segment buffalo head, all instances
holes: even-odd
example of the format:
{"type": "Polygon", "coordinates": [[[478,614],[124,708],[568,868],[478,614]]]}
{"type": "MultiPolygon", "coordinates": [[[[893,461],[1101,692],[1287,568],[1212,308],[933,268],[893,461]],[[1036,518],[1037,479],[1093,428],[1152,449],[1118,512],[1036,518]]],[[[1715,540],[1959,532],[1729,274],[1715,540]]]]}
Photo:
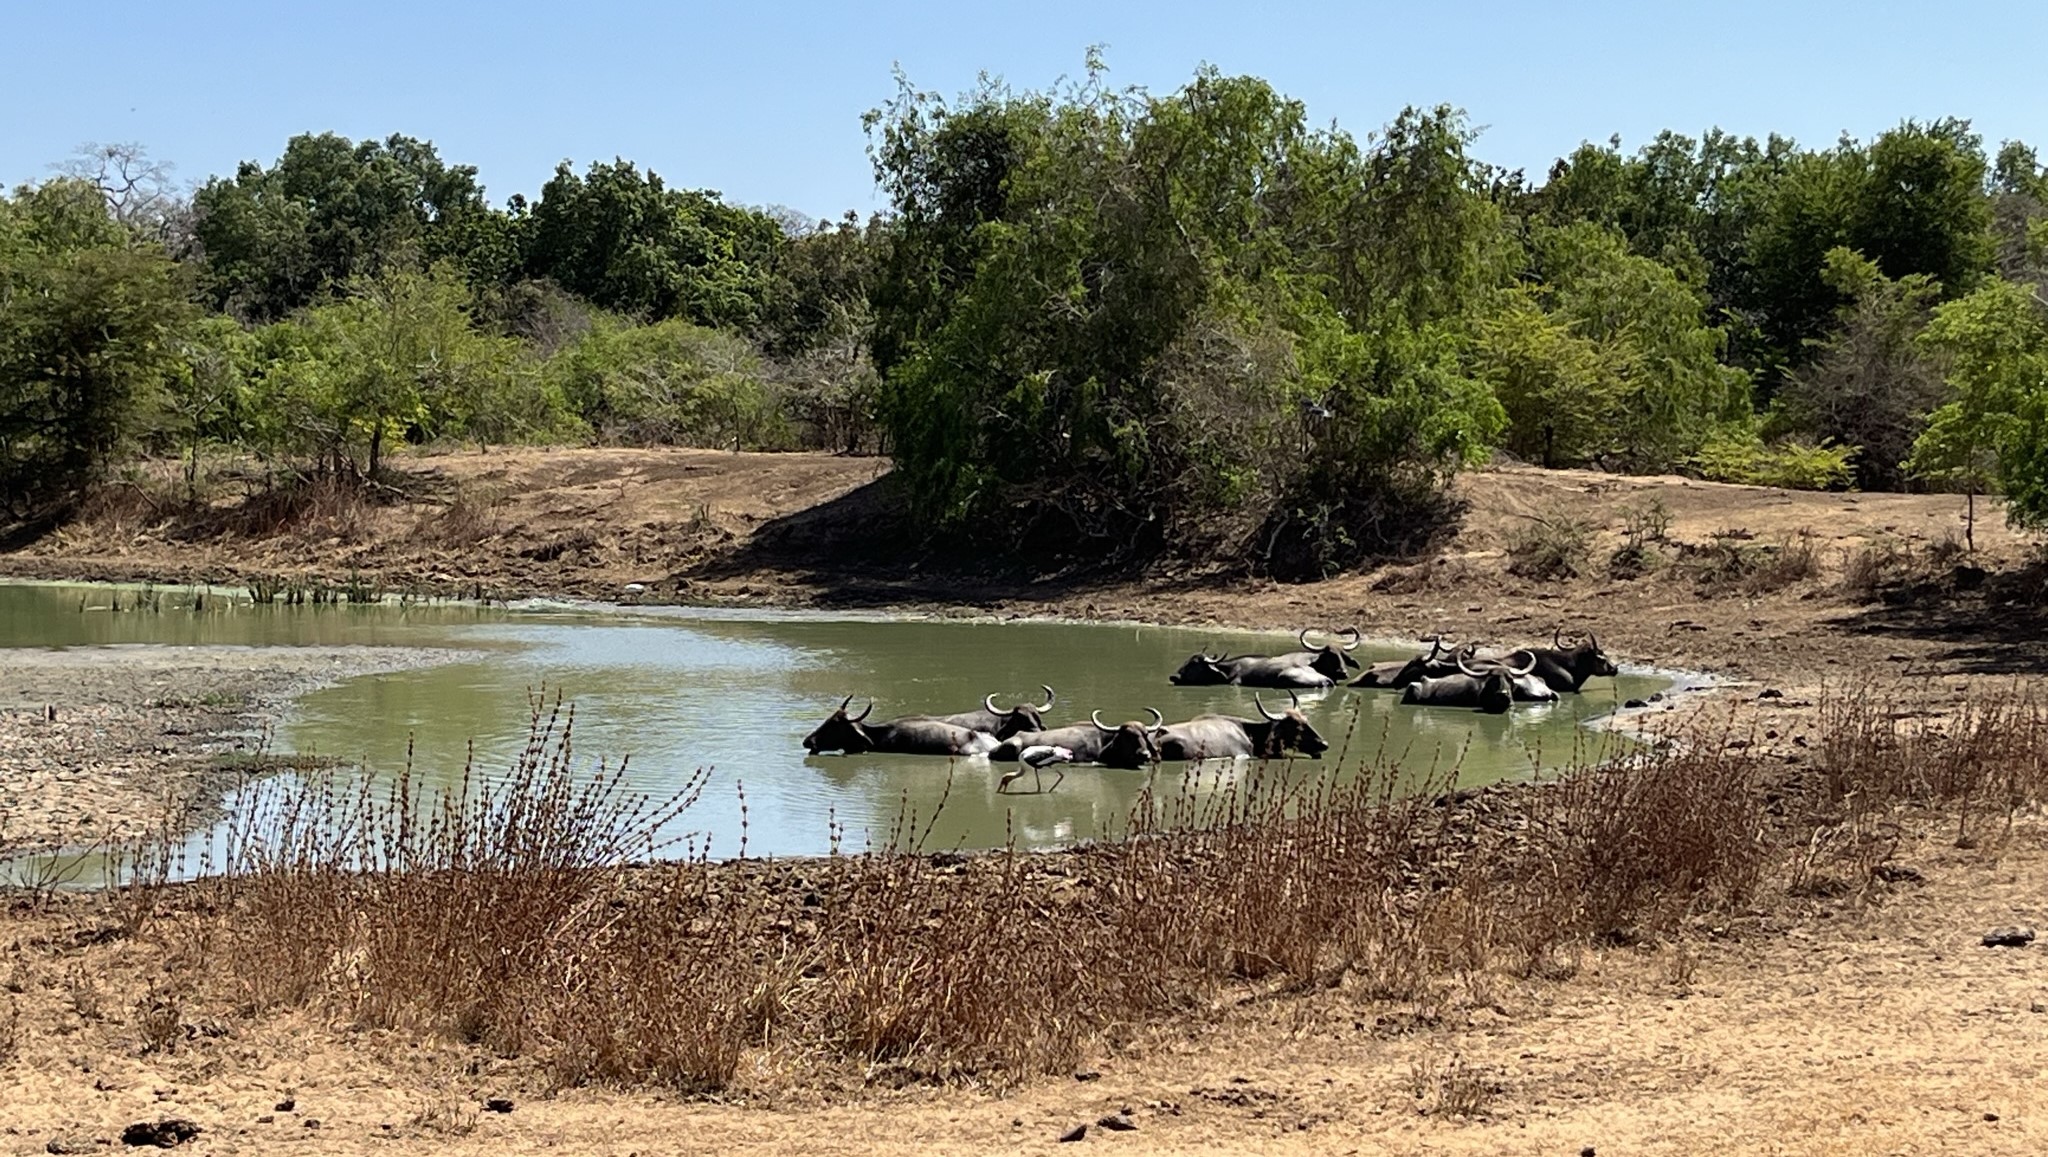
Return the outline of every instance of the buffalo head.
{"type": "Polygon", "coordinates": [[[1099,711],[1091,712],[1091,720],[1105,738],[1095,761],[1107,767],[1135,769],[1159,762],[1161,757],[1157,739],[1163,729],[1163,717],[1156,709],[1146,708],[1154,720],[1149,727],[1132,720],[1112,728],[1101,721],[1099,711]]]}
{"type": "Polygon", "coordinates": [[[992,693],[985,697],[984,706],[990,716],[994,717],[997,722],[994,734],[1000,740],[1009,738],[1019,733],[1046,730],[1042,713],[1051,709],[1056,698],[1050,686],[1040,685],[1047,698],[1042,705],[1019,704],[1007,710],[997,707],[992,693]]]}
{"type": "Polygon", "coordinates": [[[1500,661],[1488,661],[1476,667],[1471,664],[1466,653],[1462,650],[1457,657],[1457,666],[1462,673],[1476,681],[1478,687],[1477,708],[1485,713],[1502,714],[1510,710],[1514,701],[1514,680],[1527,675],[1536,668],[1536,658],[1533,654],[1519,667],[1500,661]]]}
{"type": "Polygon", "coordinates": [[[851,700],[850,694],[827,720],[803,739],[802,743],[807,752],[842,751],[848,754],[859,754],[871,750],[874,745],[862,723],[872,711],[874,705],[872,700],[859,716],[849,716],[846,710],[851,700]]]}
{"type": "Polygon", "coordinates": [[[1309,666],[1334,682],[1341,682],[1348,677],[1349,669],[1358,669],[1362,665],[1349,654],[1362,643],[1362,633],[1355,627],[1347,627],[1342,633],[1349,637],[1349,642],[1344,644],[1340,648],[1326,643],[1319,647],[1309,644],[1310,629],[1304,628],[1299,632],[1298,639],[1304,650],[1315,655],[1309,666]]]}
{"type": "Polygon", "coordinates": [[[1262,757],[1275,757],[1289,750],[1297,750],[1311,758],[1319,759],[1330,745],[1319,735],[1299,708],[1299,698],[1290,692],[1290,708],[1276,714],[1266,709],[1260,696],[1255,692],[1254,701],[1260,713],[1271,725],[1262,750],[1257,753],[1262,757]]]}
{"type": "Polygon", "coordinates": [[[1589,631],[1581,642],[1570,648],[1565,648],[1561,641],[1561,628],[1554,630],[1553,644],[1562,662],[1579,684],[1592,677],[1611,677],[1618,674],[1618,668],[1600,648],[1595,635],[1589,631]]]}
{"type": "Polygon", "coordinates": [[[1211,656],[1205,653],[1198,653],[1187,660],[1177,672],[1170,676],[1170,682],[1176,685],[1191,686],[1220,685],[1231,682],[1232,672],[1224,666],[1226,655],[1211,656]]]}

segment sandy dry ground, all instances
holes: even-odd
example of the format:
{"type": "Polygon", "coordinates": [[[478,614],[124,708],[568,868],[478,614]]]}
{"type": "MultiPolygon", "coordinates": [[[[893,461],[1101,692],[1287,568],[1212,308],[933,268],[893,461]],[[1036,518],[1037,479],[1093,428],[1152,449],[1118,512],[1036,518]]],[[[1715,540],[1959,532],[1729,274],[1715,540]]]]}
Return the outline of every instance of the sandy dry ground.
{"type": "Polygon", "coordinates": [[[1048,1077],[1002,1097],[964,1088],[879,1091],[822,1101],[799,1090],[745,1104],[688,1103],[653,1094],[531,1088],[522,1067],[451,1045],[289,1018],[252,1022],[191,1017],[189,1037],[168,1053],[140,1052],[141,975],[153,956],[77,905],[6,921],[14,944],[5,984],[20,1027],[20,1054],[0,1071],[0,1152],[94,1151],[132,1122],[182,1116],[206,1129],[191,1151],[257,1154],[290,1142],[316,1152],[804,1153],[1061,1151],[1060,1134],[1129,1108],[1130,1132],[1092,1125],[1083,1144],[1130,1152],[1417,1153],[2038,1153],[2048,1134],[2040,1088],[2048,1063],[2048,948],[1984,948],[1985,929],[2048,920],[2048,830],[2036,821],[1999,846],[1957,851],[1946,839],[1906,844],[1899,861],[1924,876],[1862,901],[1795,902],[1726,936],[1689,945],[1587,951],[1575,976],[1555,982],[1499,981],[1442,1006],[1430,1025],[1329,996],[1220,1002],[1209,1024],[1153,1033],[1125,1052],[1089,1058],[1090,1081],[1048,1077]],[[506,1115],[481,1110],[498,1096],[514,1104],[506,1115]]]}
{"type": "MultiPolygon", "coordinates": [[[[1209,1023],[1165,1027],[1089,1064],[1098,1080],[1044,1079],[1001,1097],[970,1089],[788,1091],[729,1106],[581,1089],[551,1096],[523,1067],[453,1045],[288,1018],[202,1025],[174,1052],[141,1054],[136,1027],[153,955],[83,904],[9,914],[1,925],[0,1058],[14,1017],[16,1057],[0,1066],[0,1152],[92,1151],[131,1121],[177,1114],[205,1126],[197,1151],[427,1151],[939,1153],[1060,1150],[1059,1133],[1128,1106],[1135,1131],[1091,1127],[1083,1144],[1152,1152],[1797,1153],[2039,1152],[2048,1132],[2038,1093],[2048,1052],[2048,948],[1984,949],[1977,938],[1992,926],[2048,921],[2048,823],[2028,821],[2010,839],[1959,850],[1950,833],[1909,840],[1897,858],[1925,875],[1865,901],[1783,900],[1698,945],[1589,950],[1576,977],[1557,982],[1497,981],[1423,1025],[1325,995],[1218,1007],[1209,1023]],[[515,1100],[509,1115],[477,1111],[496,1095],[515,1100]]],[[[1300,586],[1170,575],[1038,584],[925,577],[829,546],[856,534],[873,460],[674,451],[523,451],[425,458],[419,500],[264,534],[116,508],[0,559],[0,571],[27,576],[237,581],[251,574],[374,575],[395,589],[608,595],[641,581],[651,596],[1131,619],[1261,627],[1354,623],[1382,635],[1546,639],[1554,626],[1591,628],[1618,657],[1719,672],[1741,682],[1707,706],[1796,768],[1818,702],[1875,675],[1971,697],[2048,670],[2048,645],[2026,543],[1988,516],[1974,558],[1952,558],[1962,505],[1955,497],[1803,494],[1657,478],[1509,469],[1464,478],[1472,517],[1435,558],[1300,586]],[[1536,520],[1566,518],[1592,530],[1579,578],[1536,581],[1509,572],[1507,546],[1536,520]],[[1670,519],[1648,575],[1617,578],[1607,564],[1630,517],[1655,499],[1670,519]],[[1714,565],[1715,550],[1811,548],[1812,565],[1758,581],[1714,565]],[[1850,573],[1874,546],[1888,559],[1871,585],[1850,573]]],[[[220,706],[138,708],[196,664],[173,655],[166,670],[123,664],[123,683],[51,668],[4,672],[0,781],[70,831],[147,811],[169,781],[215,758],[203,732],[261,726],[244,715],[256,685],[316,675],[306,668],[219,674],[220,706]]]]}

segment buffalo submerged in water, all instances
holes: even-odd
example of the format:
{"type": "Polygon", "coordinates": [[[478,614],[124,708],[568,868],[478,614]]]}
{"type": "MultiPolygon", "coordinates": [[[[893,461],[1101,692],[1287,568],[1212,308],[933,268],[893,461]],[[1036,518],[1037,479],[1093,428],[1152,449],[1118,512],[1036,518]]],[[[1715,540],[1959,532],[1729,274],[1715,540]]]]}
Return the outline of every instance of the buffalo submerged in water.
{"type": "Polygon", "coordinates": [[[1168,681],[1179,686],[1233,685],[1281,689],[1330,687],[1361,666],[1349,653],[1358,647],[1364,638],[1355,626],[1342,631],[1351,640],[1340,648],[1326,644],[1318,648],[1310,644],[1306,627],[1297,636],[1304,650],[1275,656],[1250,655],[1233,657],[1200,653],[1190,657],[1168,681]]]}
{"type": "Polygon", "coordinates": [[[985,755],[994,749],[998,742],[994,735],[928,716],[908,716],[872,723],[866,722],[874,707],[872,700],[859,716],[849,716],[850,694],[825,722],[802,739],[803,747],[814,754],[836,750],[851,755],[871,752],[955,756],[985,755]]]}
{"type": "Polygon", "coordinates": [[[1294,751],[1318,760],[1329,747],[1300,710],[1298,699],[1290,692],[1291,706],[1278,714],[1268,710],[1255,692],[1254,701],[1262,718],[1258,721],[1212,713],[1156,729],[1157,743],[1162,759],[1178,761],[1245,758],[1274,759],[1294,751]]]}

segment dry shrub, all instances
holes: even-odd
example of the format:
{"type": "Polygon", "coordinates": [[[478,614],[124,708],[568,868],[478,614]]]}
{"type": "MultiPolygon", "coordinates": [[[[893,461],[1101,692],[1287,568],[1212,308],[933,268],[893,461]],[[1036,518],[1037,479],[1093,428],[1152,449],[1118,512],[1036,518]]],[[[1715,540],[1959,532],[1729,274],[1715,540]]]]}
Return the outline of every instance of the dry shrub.
{"type": "MultiPolygon", "coordinates": [[[[1400,1002],[1407,1022],[1430,1023],[1459,995],[1484,1002],[1497,973],[1562,979],[1595,939],[1672,933],[1700,912],[1745,902],[1767,862],[1755,756],[1708,744],[1643,750],[1613,763],[1579,766],[1542,785],[1447,794],[1456,768],[1421,776],[1380,752],[1342,778],[1297,764],[1257,765],[1144,793],[1120,837],[1061,854],[923,855],[917,823],[905,816],[878,851],[812,860],[710,864],[701,854],[638,869],[703,785],[660,803],[624,794],[617,773],[573,769],[568,721],[535,708],[530,743],[507,779],[423,795],[408,773],[378,791],[319,774],[281,780],[242,824],[234,855],[191,910],[207,935],[180,967],[210,970],[242,1006],[315,1005],[357,1025],[439,1034],[535,1060],[561,1084],[657,1085],[703,1094],[730,1084],[750,1048],[797,1066],[854,1066],[870,1081],[967,1080],[997,1087],[1030,1074],[1068,1070],[1093,1046],[1139,1024],[1205,1007],[1223,987],[1271,993],[1338,987],[1354,1000],[1400,1002]]],[[[1433,1103],[1445,1113],[1478,1112],[1485,1086],[1446,1081],[1433,1103]]]]}
{"type": "Polygon", "coordinates": [[[1950,705],[1934,705],[1924,688],[1866,683],[1831,690],[1823,697],[1817,763],[1823,808],[1833,808],[1836,822],[1847,823],[1902,807],[1953,809],[1961,830],[1979,818],[1995,818],[2009,826],[2019,810],[2048,801],[2048,708],[2038,691],[2015,684],[2010,690],[1950,705]]]}
{"type": "Polygon", "coordinates": [[[1840,584],[1841,591],[1850,597],[1866,601],[1875,597],[1895,571],[1904,567],[1910,556],[1895,540],[1881,539],[1846,551],[1840,584]]]}
{"type": "Polygon", "coordinates": [[[1817,576],[1822,569],[1819,549],[1810,531],[1801,530],[1774,543],[1754,544],[1749,541],[1753,536],[1747,531],[1727,530],[1714,533],[1705,544],[1684,543],[1680,547],[1680,570],[1705,593],[1734,594],[1755,598],[1817,576]]]}
{"type": "Polygon", "coordinates": [[[365,776],[351,786],[331,771],[267,783],[240,818],[223,873],[210,883],[217,905],[235,911],[213,956],[238,988],[244,1007],[324,1003],[364,1026],[440,1031],[507,1053],[537,1051],[573,1067],[575,1075],[694,1086],[728,1080],[736,1047],[703,1048],[690,1035],[716,1032],[721,979],[694,951],[665,946],[648,921],[671,933],[690,913],[691,897],[672,890],[620,920],[608,904],[622,889],[626,863],[665,848],[662,832],[694,802],[706,778],[700,772],[678,793],[657,802],[624,791],[625,766],[579,771],[573,764],[573,716],[534,703],[528,742],[504,780],[488,781],[467,767],[458,786],[424,793],[409,767],[379,793],[365,776]],[[626,1023],[640,1045],[623,1050],[605,1041],[626,1023]],[[577,1002],[594,988],[605,996],[587,1008],[577,1002]]]}
{"type": "Polygon", "coordinates": [[[1550,517],[1532,517],[1527,525],[1510,535],[1507,547],[1510,573],[1536,580],[1573,578],[1581,574],[1588,558],[1593,530],[1590,524],[1561,515],[1550,517]]]}
{"type": "Polygon", "coordinates": [[[289,533],[313,540],[339,539],[347,544],[366,540],[373,532],[380,491],[375,484],[340,473],[322,473],[308,477],[296,477],[249,497],[227,515],[222,529],[250,538],[273,537],[289,533]]]}
{"type": "Polygon", "coordinates": [[[495,490],[480,491],[462,487],[449,503],[436,513],[419,517],[412,536],[415,541],[452,547],[470,547],[496,536],[503,531],[502,512],[503,496],[495,490]]]}
{"type": "Polygon", "coordinates": [[[1443,1059],[1432,1053],[1423,1056],[1411,1064],[1410,1085],[1420,1112],[1429,1115],[1471,1118],[1480,1116],[1500,1090],[1480,1072],[1467,1066],[1457,1053],[1443,1059]]]}

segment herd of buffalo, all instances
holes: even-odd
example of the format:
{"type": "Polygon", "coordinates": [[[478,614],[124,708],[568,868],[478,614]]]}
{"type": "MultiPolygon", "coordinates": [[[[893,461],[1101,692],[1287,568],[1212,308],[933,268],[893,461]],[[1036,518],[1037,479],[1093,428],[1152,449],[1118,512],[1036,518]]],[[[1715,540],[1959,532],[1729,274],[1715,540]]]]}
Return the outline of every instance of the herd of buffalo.
{"type": "MultiPolygon", "coordinates": [[[[1171,724],[1151,708],[1152,721],[1105,725],[1098,710],[1085,723],[1048,729],[1043,718],[1056,699],[1047,685],[1044,704],[998,707],[991,693],[977,710],[942,716],[921,715],[871,722],[872,703],[858,715],[849,714],[851,695],[802,742],[807,752],[871,752],[957,756],[986,755],[995,760],[1022,761],[1034,769],[1056,763],[1094,763],[1115,768],[1139,768],[1156,762],[1245,757],[1274,758],[1294,752],[1318,759],[1328,746],[1300,710],[1296,690],[1328,688],[1348,680],[1348,686],[1399,690],[1404,704],[1506,713],[1515,702],[1549,702],[1579,690],[1587,680],[1618,673],[1591,633],[1569,648],[1555,631],[1551,646],[1506,650],[1469,643],[1449,649],[1438,636],[1425,654],[1363,668],[1351,654],[1363,640],[1356,628],[1345,629],[1342,644],[1312,645],[1306,628],[1298,636],[1303,650],[1276,656],[1192,655],[1169,680],[1178,686],[1227,685],[1288,691],[1290,706],[1274,712],[1254,693],[1259,719],[1210,714],[1171,724]]],[[[1004,776],[1005,789],[1020,772],[1004,776]]]]}

